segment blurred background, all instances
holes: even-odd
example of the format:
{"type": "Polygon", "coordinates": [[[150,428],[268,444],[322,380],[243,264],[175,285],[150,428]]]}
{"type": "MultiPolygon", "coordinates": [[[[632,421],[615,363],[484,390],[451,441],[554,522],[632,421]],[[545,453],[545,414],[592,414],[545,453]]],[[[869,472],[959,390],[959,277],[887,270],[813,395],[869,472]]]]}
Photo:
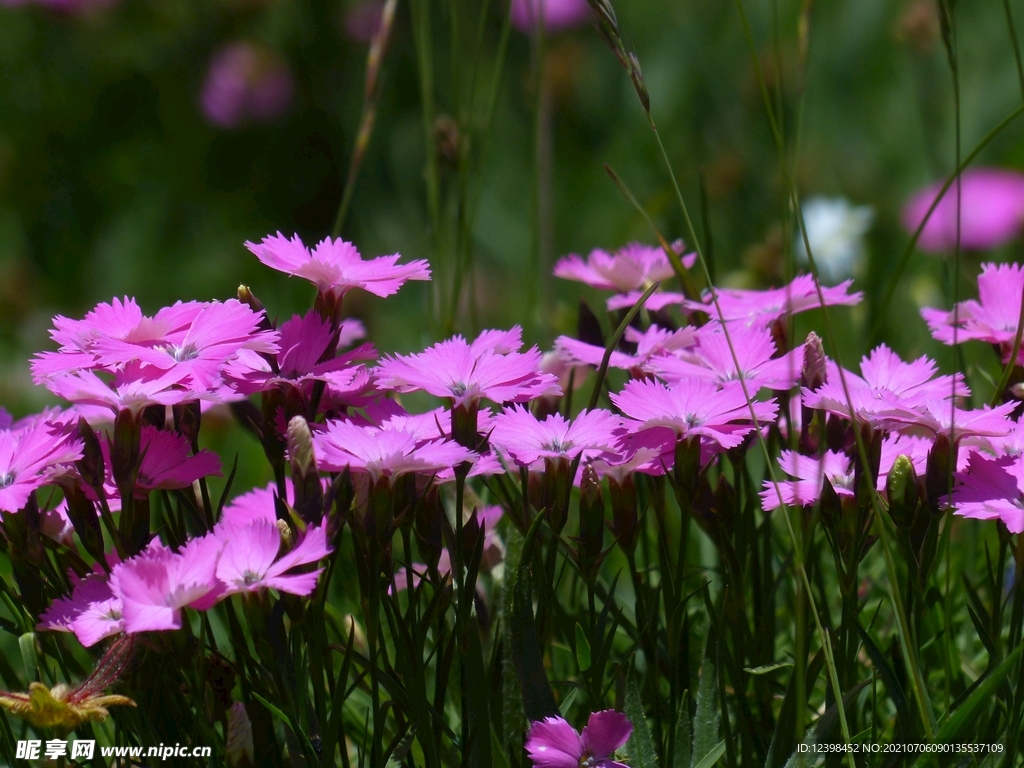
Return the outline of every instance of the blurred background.
{"type": "MultiPolygon", "coordinates": [[[[310,305],[311,287],[263,268],[242,244],[278,230],[315,242],[332,231],[363,111],[369,40],[379,23],[380,4],[298,0],[0,0],[0,402],[18,416],[47,402],[31,385],[26,358],[47,345],[52,314],[80,316],[100,300],[135,295],[148,314],[178,299],[228,298],[242,281],[282,320],[310,305]]],[[[362,318],[381,351],[411,351],[452,332],[523,323],[528,340],[544,346],[575,327],[580,286],[549,277],[554,258],[653,239],[649,227],[608,178],[602,164],[615,168],[669,239],[684,236],[682,218],[652,134],[629,80],[590,22],[528,34],[508,24],[506,0],[400,0],[380,72],[376,120],[341,233],[367,257],[395,253],[432,260],[435,282],[407,285],[395,299],[354,298],[347,311],[362,318]]],[[[865,306],[835,312],[848,368],[863,351],[873,309],[910,237],[900,225],[900,209],[910,194],[955,169],[957,119],[952,75],[934,0],[861,0],[829,3],[747,0],[750,30],[802,197],[840,198],[868,213],[856,286],[870,294],[865,306]]],[[[623,36],[643,67],[653,113],[720,285],[778,286],[793,257],[793,220],[743,24],[734,3],[629,0],[615,4],[623,36]]],[[[954,21],[960,95],[959,124],[964,155],[1022,101],[1005,8],[1014,6],[1018,28],[1024,28],[1024,9],[1017,3],[959,3],[954,21]]],[[[948,307],[952,296],[949,258],[916,253],[881,334],[904,356],[938,352],[917,312],[919,304],[948,307]]],[[[977,163],[1024,169],[1024,120],[1010,124],[982,151],[977,163]]],[[[1020,241],[992,253],[964,255],[964,271],[974,276],[979,259],[1019,259],[1020,241]]]]}

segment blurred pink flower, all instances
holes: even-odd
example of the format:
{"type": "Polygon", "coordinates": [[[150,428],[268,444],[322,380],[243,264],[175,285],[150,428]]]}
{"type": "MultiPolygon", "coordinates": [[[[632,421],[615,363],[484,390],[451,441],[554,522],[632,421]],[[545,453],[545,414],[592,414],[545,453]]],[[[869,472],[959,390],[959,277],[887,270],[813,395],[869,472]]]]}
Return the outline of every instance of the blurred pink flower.
{"type": "Polygon", "coordinates": [[[979,299],[960,302],[956,312],[930,308],[921,309],[922,316],[928,324],[934,338],[948,345],[971,340],[979,340],[999,346],[1003,363],[1008,362],[1016,336],[1024,287],[1024,269],[1017,263],[1000,264],[985,263],[977,280],[979,299]]]}
{"type": "Polygon", "coordinates": [[[82,457],[81,443],[62,430],[44,421],[37,421],[22,429],[0,429],[0,510],[13,513],[24,507],[33,492],[67,470],[66,467],[82,457]]]}
{"type": "MultiPolygon", "coordinates": [[[[1010,241],[1019,233],[1024,222],[1024,174],[999,168],[977,168],[965,170],[960,177],[960,242],[964,248],[972,250],[990,250],[1010,241]]],[[[946,192],[923,228],[917,244],[921,250],[935,253],[955,248],[957,232],[957,185],[955,181],[946,192]]],[[[912,233],[918,228],[945,182],[938,182],[914,194],[905,205],[902,218],[904,227],[912,233]]]]}
{"type": "Polygon", "coordinates": [[[614,710],[605,710],[591,714],[587,724],[581,735],[561,717],[549,717],[531,724],[524,747],[536,768],[579,768],[585,766],[596,768],[629,768],[624,764],[611,759],[614,752],[625,744],[634,728],[626,716],[614,710]]]}
{"type": "Polygon", "coordinates": [[[579,26],[587,22],[590,16],[590,10],[587,0],[512,0],[510,13],[513,25],[525,33],[532,32],[540,17],[542,10],[545,31],[550,32],[579,26]]]}
{"type": "MultiPolygon", "coordinates": [[[[610,367],[628,370],[635,370],[636,374],[654,373],[654,363],[661,357],[692,347],[696,342],[695,328],[687,326],[675,331],[667,330],[652,324],[646,331],[642,332],[631,326],[627,327],[624,337],[627,342],[636,345],[636,351],[633,355],[613,349],[609,362],[610,367]]],[[[556,352],[575,362],[596,366],[600,365],[606,349],[566,336],[561,336],[555,340],[556,352]]],[[[581,375],[576,384],[582,383],[581,375]]]]}
{"type": "Polygon", "coordinates": [[[407,356],[385,357],[376,371],[378,387],[403,392],[422,390],[439,397],[450,399],[454,407],[467,403],[473,404],[485,399],[498,403],[527,401],[540,396],[562,394],[555,376],[540,371],[541,354],[535,346],[524,353],[516,352],[521,346],[521,330],[517,327],[508,332],[486,330],[471,344],[459,335],[428,348],[424,352],[407,356]]]}
{"type": "Polygon", "coordinates": [[[764,490],[760,493],[763,511],[769,512],[783,505],[814,505],[818,500],[824,485],[824,478],[828,479],[839,496],[853,496],[852,488],[854,479],[850,460],[845,454],[829,451],[822,456],[807,456],[783,449],[780,454],[778,462],[783,471],[798,479],[794,481],[779,481],[777,490],[771,480],[764,481],[764,490]]]}
{"type": "Polygon", "coordinates": [[[344,12],[344,24],[346,33],[351,39],[361,43],[369,44],[380,28],[384,6],[383,0],[363,0],[347,6],[344,12]]]}
{"type": "Polygon", "coordinates": [[[555,413],[540,421],[520,404],[506,409],[494,418],[489,440],[493,447],[512,458],[517,464],[528,466],[541,459],[552,458],[575,459],[580,456],[584,461],[599,457],[612,458],[617,454],[617,438],[623,431],[620,418],[605,410],[597,409],[582,412],[572,420],[566,420],[561,414],[555,413]]]}
{"type": "Polygon", "coordinates": [[[951,505],[955,513],[961,516],[984,520],[999,519],[1005,524],[1011,533],[1019,534],[1024,532],[1024,461],[1021,457],[1004,456],[996,459],[972,452],[966,472],[956,472],[956,483],[951,496],[944,498],[943,503],[951,505]]]}
{"type": "Polygon", "coordinates": [[[211,57],[201,96],[202,113],[213,124],[223,128],[235,128],[247,122],[269,122],[281,117],[290,106],[293,96],[293,80],[291,72],[284,61],[277,55],[261,46],[242,41],[229,44],[215,52],[211,57]]]}
{"type": "MultiPolygon", "coordinates": [[[[776,320],[791,315],[817,308],[821,305],[812,275],[799,275],[789,284],[780,288],[763,290],[729,289],[716,289],[721,318],[717,312],[710,293],[705,291],[701,301],[686,301],[686,307],[707,313],[712,320],[729,322],[742,321],[749,325],[768,327],[776,320]]],[[[859,292],[850,294],[846,292],[852,284],[853,280],[847,280],[833,287],[821,286],[825,305],[856,305],[864,295],[859,292]]]]}
{"type": "Polygon", "coordinates": [[[263,519],[256,519],[242,525],[227,524],[218,526],[215,533],[224,543],[216,568],[216,575],[226,586],[225,595],[243,592],[252,592],[267,588],[298,595],[307,595],[313,591],[322,569],[289,575],[288,571],[301,565],[317,562],[331,552],[323,526],[310,528],[302,538],[286,553],[278,557],[281,546],[281,533],[276,523],[263,519]]]}
{"type": "Polygon", "coordinates": [[[316,285],[320,293],[339,299],[352,288],[360,288],[380,297],[387,297],[397,292],[407,280],[430,280],[430,270],[427,261],[417,260],[402,265],[396,264],[401,255],[384,256],[365,261],[352,243],[338,239],[325,238],[311,252],[296,234],[289,240],[279,232],[275,235],[267,236],[259,243],[245,242],[246,247],[265,265],[290,275],[304,278],[316,285]]]}

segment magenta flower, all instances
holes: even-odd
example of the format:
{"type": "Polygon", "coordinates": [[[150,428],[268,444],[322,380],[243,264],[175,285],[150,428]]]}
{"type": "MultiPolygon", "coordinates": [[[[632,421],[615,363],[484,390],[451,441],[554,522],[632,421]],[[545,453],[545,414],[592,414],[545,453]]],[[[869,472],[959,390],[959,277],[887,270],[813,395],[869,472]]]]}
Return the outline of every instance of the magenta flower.
{"type": "Polygon", "coordinates": [[[956,484],[951,496],[943,499],[943,503],[952,506],[955,513],[961,516],[984,520],[999,519],[1005,524],[1011,533],[1019,534],[1024,532],[1024,460],[1020,457],[1005,456],[997,458],[986,457],[978,453],[971,453],[966,471],[955,473],[956,484]]]}
{"type": "Polygon", "coordinates": [[[599,457],[609,458],[617,453],[616,446],[617,438],[623,432],[620,419],[608,411],[597,409],[583,412],[571,421],[556,412],[541,422],[523,406],[512,406],[495,417],[489,440],[490,444],[499,451],[511,457],[517,464],[529,466],[541,459],[573,459],[580,458],[584,461],[599,457]]]}
{"type": "Polygon", "coordinates": [[[696,345],[686,353],[675,356],[661,356],[652,361],[651,367],[658,376],[669,383],[675,383],[688,378],[702,378],[721,384],[740,379],[736,364],[738,360],[743,379],[751,394],[764,387],[776,390],[789,390],[796,384],[801,372],[803,348],[799,347],[780,357],[775,357],[776,347],[771,335],[767,330],[754,327],[748,328],[736,324],[729,328],[729,337],[718,323],[705,326],[696,334],[696,345]]]}
{"type": "MultiPolygon", "coordinates": [[[[995,168],[979,168],[965,170],[960,177],[960,241],[963,247],[972,250],[990,250],[1010,241],[1019,233],[1024,222],[1024,175],[1017,172],[995,168]]],[[[924,251],[939,252],[955,248],[957,232],[957,186],[955,181],[946,192],[923,228],[917,244],[924,251]]],[[[902,218],[908,232],[916,232],[944,183],[938,182],[915,194],[905,205],[902,218]]]]}
{"type": "MultiPolygon", "coordinates": [[[[610,395],[613,402],[628,418],[625,423],[633,432],[662,427],[670,429],[680,438],[697,435],[726,449],[738,446],[745,435],[754,429],[751,413],[739,382],[731,382],[720,389],[710,381],[698,379],[686,379],[671,387],[659,382],[648,380],[630,380],[620,393],[610,395]]],[[[753,409],[761,425],[775,421],[777,404],[773,400],[768,402],[752,402],[753,409]]]]}
{"type": "Polygon", "coordinates": [[[1024,270],[1016,263],[1004,264],[984,263],[978,279],[978,300],[961,301],[956,312],[923,307],[921,313],[935,338],[948,345],[971,340],[977,340],[1000,346],[1002,363],[1008,362],[1016,335],[1024,286],[1024,270]]]}
{"type": "Polygon", "coordinates": [[[525,33],[531,33],[543,14],[544,30],[548,32],[576,27],[586,23],[590,15],[589,6],[586,0],[512,0],[510,13],[513,26],[525,33]]]}
{"type": "Polygon", "coordinates": [[[938,376],[936,363],[926,356],[909,363],[904,362],[885,345],[881,345],[860,361],[863,378],[849,371],[843,371],[852,404],[848,402],[838,368],[830,362],[826,383],[813,392],[805,389],[803,393],[804,405],[810,408],[824,410],[849,420],[851,404],[856,417],[877,428],[909,423],[918,419],[928,401],[945,399],[947,412],[949,398],[965,396],[969,393],[961,377],[938,376]]]}
{"type": "Polygon", "coordinates": [[[223,367],[243,349],[266,354],[277,354],[279,336],[277,331],[259,331],[262,316],[237,300],[233,299],[224,302],[212,302],[202,307],[186,328],[160,339],[139,343],[106,337],[95,341],[91,347],[105,370],[119,370],[131,363],[138,364],[143,374],[148,376],[150,367],[155,370],[154,376],[159,376],[161,372],[176,370],[182,372],[179,381],[195,391],[215,389],[220,382],[220,373],[223,367]]]}
{"type": "Polygon", "coordinates": [[[921,431],[931,435],[945,434],[953,445],[966,438],[983,438],[1002,437],[1011,433],[1016,425],[1009,418],[1018,404],[1015,400],[995,407],[971,410],[952,408],[949,401],[929,400],[913,415],[900,414],[895,416],[894,421],[902,424],[904,430],[912,432],[921,431]]]}
{"type": "Polygon", "coordinates": [[[333,550],[328,546],[324,527],[311,527],[290,551],[278,557],[281,544],[281,533],[276,523],[263,519],[257,519],[242,525],[219,525],[215,533],[224,543],[216,568],[216,575],[227,587],[224,596],[241,592],[253,592],[268,588],[297,595],[307,595],[313,591],[322,569],[308,572],[290,574],[287,572],[301,565],[317,562],[333,550]]]}
{"type": "Polygon", "coordinates": [[[934,442],[929,438],[911,435],[896,434],[887,436],[882,442],[878,477],[877,482],[877,490],[882,491],[886,489],[887,477],[899,455],[905,456],[910,460],[917,475],[922,478],[926,472],[928,455],[934,442]]]}
{"type": "Polygon", "coordinates": [[[430,280],[430,270],[427,261],[417,260],[401,265],[397,264],[399,254],[364,261],[352,243],[338,239],[325,238],[311,252],[296,235],[289,241],[279,231],[276,235],[264,237],[259,244],[245,242],[246,247],[265,265],[290,275],[304,278],[315,284],[322,295],[332,297],[336,303],[351,289],[360,288],[380,297],[387,297],[397,292],[407,280],[430,280]]]}
{"type": "Polygon", "coordinates": [[[179,553],[175,553],[155,540],[139,555],[116,566],[110,576],[112,592],[121,599],[125,632],[132,633],[180,629],[182,620],[181,609],[187,606],[203,610],[214,604],[224,588],[216,576],[217,561],[225,542],[215,536],[209,535],[188,541],[179,553]]]}
{"type": "MultiPolygon", "coordinates": [[[[646,331],[641,332],[631,326],[626,328],[625,335],[626,341],[637,346],[635,354],[629,354],[614,349],[609,360],[609,366],[645,374],[655,372],[652,363],[659,358],[694,346],[696,339],[695,329],[688,326],[672,332],[652,324],[646,331]]],[[[566,336],[559,336],[555,342],[556,352],[578,363],[600,366],[606,349],[566,336]]]]}
{"type": "MultiPolygon", "coordinates": [[[[789,285],[779,288],[766,290],[716,289],[721,316],[719,317],[709,292],[705,292],[702,301],[686,301],[686,307],[707,313],[712,320],[723,322],[742,322],[754,326],[767,327],[780,318],[817,308],[821,305],[812,275],[799,275],[789,285]]],[[[825,306],[842,305],[856,305],[864,296],[859,291],[850,295],[847,291],[853,281],[847,280],[834,287],[822,287],[825,306]]]]}
{"type": "Polygon", "coordinates": [[[34,491],[50,482],[55,478],[70,471],[69,465],[82,457],[82,444],[68,434],[44,421],[40,420],[22,429],[0,429],[0,510],[13,513],[23,508],[34,491]]]}
{"type": "MultiPolygon", "coordinates": [[[[276,522],[275,501],[277,486],[272,482],[266,486],[254,489],[233,499],[225,505],[221,512],[221,517],[217,524],[225,526],[243,526],[253,521],[264,520],[272,523],[276,522]]],[[[287,497],[286,501],[290,506],[294,501],[294,489],[291,479],[286,477],[285,481],[287,497]]]]}
{"type": "Polygon", "coordinates": [[[455,442],[444,440],[421,441],[416,433],[400,429],[381,429],[360,426],[348,421],[329,421],[324,431],[315,433],[313,437],[318,466],[323,471],[340,472],[347,468],[368,474],[373,482],[386,476],[392,484],[399,476],[412,472],[434,473],[475,458],[475,454],[455,442]]]}
{"type": "Polygon", "coordinates": [[[471,345],[463,337],[457,336],[433,346],[421,353],[406,356],[386,357],[376,370],[377,384],[381,389],[403,392],[422,390],[439,397],[450,399],[453,407],[477,403],[484,398],[498,403],[527,401],[540,396],[562,394],[554,375],[540,372],[541,353],[534,347],[523,353],[517,352],[522,343],[517,341],[520,331],[517,326],[511,332],[485,331],[471,345]]]}
{"type": "Polygon", "coordinates": [[[764,511],[769,512],[783,505],[814,505],[818,500],[824,485],[824,478],[829,480],[838,495],[852,497],[854,478],[850,460],[845,454],[829,451],[822,456],[807,456],[785,450],[780,453],[778,462],[783,471],[798,479],[794,481],[779,481],[778,490],[770,480],[765,480],[764,489],[760,494],[764,511]]]}
{"type": "Polygon", "coordinates": [[[52,377],[44,382],[47,388],[56,395],[76,404],[105,407],[117,412],[127,410],[137,414],[150,405],[173,405],[202,398],[213,398],[213,394],[205,391],[198,393],[177,386],[187,372],[183,369],[171,369],[154,378],[142,378],[137,366],[131,366],[124,372],[116,375],[108,382],[89,370],[52,377]]]}
{"type": "MultiPolygon", "coordinates": [[[[667,257],[661,248],[632,243],[612,254],[600,249],[592,251],[585,262],[579,255],[572,254],[559,260],[554,269],[554,275],[566,279],[579,281],[598,289],[615,291],[621,294],[634,294],[631,302],[616,296],[609,300],[609,310],[616,302],[616,307],[632,305],[642,292],[655,282],[672,277],[674,273],[667,257]]],[[[656,294],[648,300],[648,308],[657,309],[672,303],[678,303],[678,294],[665,294],[672,299],[658,302],[656,294]]],[[[696,262],[696,254],[692,253],[682,257],[683,266],[689,270],[696,262]]],[[[683,249],[681,241],[672,246],[680,255],[683,249]]]]}
{"type": "Polygon", "coordinates": [[[276,356],[276,370],[263,354],[251,349],[242,349],[224,369],[224,375],[234,388],[246,395],[275,388],[288,389],[301,389],[302,385],[316,381],[328,382],[341,390],[347,390],[365,372],[354,365],[356,361],[376,359],[376,351],[371,343],[334,357],[334,350],[338,345],[338,334],[332,331],[331,323],[311,310],[303,317],[295,316],[280,326],[279,351],[276,356]]]}
{"type": "Polygon", "coordinates": [[[247,42],[234,42],[216,51],[211,58],[201,97],[203,115],[213,124],[222,128],[235,128],[247,122],[269,122],[281,117],[287,110],[293,98],[293,78],[290,70],[279,56],[263,47],[247,42]]]}
{"type": "Polygon", "coordinates": [[[632,731],[632,725],[626,716],[614,710],[605,710],[592,713],[581,735],[561,717],[550,717],[533,722],[528,733],[525,748],[535,768],[579,768],[586,765],[595,768],[629,768],[625,764],[612,760],[612,754],[626,743],[632,731]]]}
{"type": "Polygon", "coordinates": [[[124,629],[120,599],[113,594],[106,575],[93,573],[77,581],[70,596],[56,599],[41,615],[36,628],[40,630],[73,632],[84,647],[89,647],[105,638],[121,633],[124,629]]]}

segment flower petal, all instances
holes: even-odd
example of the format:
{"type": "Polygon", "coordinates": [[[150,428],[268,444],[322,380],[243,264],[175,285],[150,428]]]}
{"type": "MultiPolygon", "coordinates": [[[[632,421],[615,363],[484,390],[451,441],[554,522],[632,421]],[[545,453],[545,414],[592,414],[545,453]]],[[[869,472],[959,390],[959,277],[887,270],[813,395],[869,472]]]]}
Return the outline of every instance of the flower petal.
{"type": "Polygon", "coordinates": [[[582,738],[583,747],[594,757],[600,760],[605,759],[626,743],[633,729],[632,725],[628,718],[622,713],[610,709],[593,713],[590,717],[587,726],[583,729],[582,738]]]}

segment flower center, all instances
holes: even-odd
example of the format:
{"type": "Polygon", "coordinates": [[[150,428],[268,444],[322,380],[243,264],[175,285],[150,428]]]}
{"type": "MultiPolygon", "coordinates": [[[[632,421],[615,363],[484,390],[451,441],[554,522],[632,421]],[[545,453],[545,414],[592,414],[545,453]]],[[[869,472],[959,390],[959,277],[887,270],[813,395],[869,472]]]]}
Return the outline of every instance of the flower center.
{"type": "Polygon", "coordinates": [[[260,574],[254,572],[249,570],[246,570],[243,575],[243,581],[246,586],[251,586],[259,582],[261,578],[260,574]]]}
{"type": "Polygon", "coordinates": [[[588,753],[584,753],[581,757],[579,763],[580,768],[593,768],[597,766],[597,762],[595,758],[588,753]]]}
{"type": "Polygon", "coordinates": [[[13,471],[9,471],[4,473],[0,473],[0,489],[5,488],[13,484],[15,479],[15,475],[13,471]]]}
{"type": "Polygon", "coordinates": [[[176,362],[183,362],[195,359],[199,356],[199,352],[195,345],[190,343],[182,346],[168,345],[164,350],[173,357],[176,362]]]}
{"type": "Polygon", "coordinates": [[[459,397],[463,396],[467,392],[468,388],[467,384],[463,382],[455,382],[450,385],[450,388],[454,396],[459,397]]]}
{"type": "Polygon", "coordinates": [[[564,453],[571,449],[573,445],[571,441],[567,441],[563,442],[560,438],[553,438],[546,446],[547,450],[559,453],[564,453]]]}

